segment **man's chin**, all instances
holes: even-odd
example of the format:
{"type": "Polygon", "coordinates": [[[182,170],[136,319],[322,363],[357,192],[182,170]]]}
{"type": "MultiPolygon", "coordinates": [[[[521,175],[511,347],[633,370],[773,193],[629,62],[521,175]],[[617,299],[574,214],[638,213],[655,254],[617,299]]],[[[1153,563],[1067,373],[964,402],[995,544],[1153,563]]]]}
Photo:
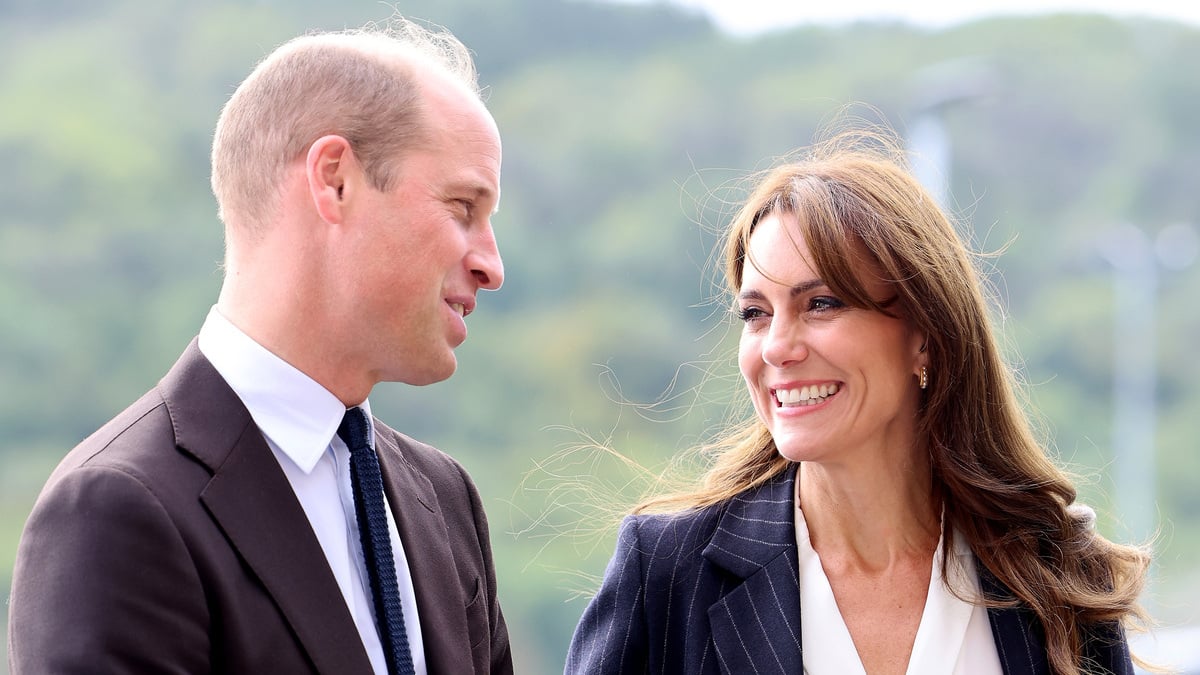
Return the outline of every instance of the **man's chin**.
{"type": "Polygon", "coordinates": [[[393,380],[413,386],[425,386],[443,381],[451,377],[457,371],[457,359],[451,350],[448,359],[441,359],[435,364],[425,364],[425,368],[417,369],[407,369],[393,380]]]}

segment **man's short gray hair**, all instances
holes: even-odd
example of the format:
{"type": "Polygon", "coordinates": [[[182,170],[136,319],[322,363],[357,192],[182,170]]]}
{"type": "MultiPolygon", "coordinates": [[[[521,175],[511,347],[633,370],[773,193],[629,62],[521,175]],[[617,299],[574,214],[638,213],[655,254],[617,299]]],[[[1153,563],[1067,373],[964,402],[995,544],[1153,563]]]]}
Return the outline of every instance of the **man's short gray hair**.
{"type": "Polygon", "coordinates": [[[386,22],[344,31],[306,34],[288,41],[264,58],[239,86],[224,107],[215,130],[212,152],[212,188],[225,226],[259,231],[277,210],[285,166],[304,156],[315,139],[335,133],[348,139],[374,188],[388,190],[405,151],[422,142],[424,132],[419,75],[434,69],[461,83],[476,96],[480,95],[477,72],[470,52],[454,35],[439,27],[428,28],[396,15],[386,22]]]}

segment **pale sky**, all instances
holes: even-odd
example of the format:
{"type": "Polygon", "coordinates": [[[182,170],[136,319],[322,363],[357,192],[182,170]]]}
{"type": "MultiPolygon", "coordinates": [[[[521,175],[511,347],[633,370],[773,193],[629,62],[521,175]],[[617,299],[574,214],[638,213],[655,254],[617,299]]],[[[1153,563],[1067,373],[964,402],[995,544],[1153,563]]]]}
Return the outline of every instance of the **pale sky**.
{"type": "MultiPolygon", "coordinates": [[[[733,33],[752,34],[770,29],[805,23],[837,24],[864,19],[898,19],[923,26],[942,27],[987,16],[1044,14],[1058,11],[1106,13],[1121,16],[1145,16],[1178,20],[1200,26],[1200,3],[1193,0],[907,0],[829,0],[822,2],[810,0],[669,0],[671,4],[704,9],[718,25],[733,33]]],[[[646,2],[655,0],[625,0],[646,2]]]]}

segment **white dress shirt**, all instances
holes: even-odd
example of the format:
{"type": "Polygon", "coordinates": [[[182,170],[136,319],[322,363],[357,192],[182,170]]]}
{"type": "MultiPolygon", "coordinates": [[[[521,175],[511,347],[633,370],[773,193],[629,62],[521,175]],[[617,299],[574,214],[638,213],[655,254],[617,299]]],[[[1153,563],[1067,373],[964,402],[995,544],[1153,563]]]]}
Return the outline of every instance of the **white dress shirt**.
{"type": "MultiPolygon", "coordinates": [[[[940,540],[933,561],[928,594],[906,672],[910,675],[1003,675],[985,607],[965,602],[950,591],[941,576],[942,544],[940,540]]],[[[809,675],[865,675],[865,671],[835,599],[818,554],[812,547],[806,522],[797,495],[795,525],[798,548],[801,601],[801,625],[804,672],[809,675]]],[[[954,557],[949,572],[956,589],[965,590],[968,597],[982,597],[970,548],[961,536],[955,536],[954,557]]]]}
{"type": "MultiPolygon", "coordinates": [[[[386,675],[387,669],[375,619],[365,562],[358,531],[349,466],[349,450],[336,433],[347,408],[327,389],[247,336],[212,307],[199,334],[199,349],[243,402],[276,457],[300,503],[319,542],[357,628],[376,674],[386,675]]],[[[406,629],[416,674],[426,675],[421,629],[411,574],[390,506],[387,517],[406,629]]],[[[369,402],[361,405],[369,417],[369,402]]]]}

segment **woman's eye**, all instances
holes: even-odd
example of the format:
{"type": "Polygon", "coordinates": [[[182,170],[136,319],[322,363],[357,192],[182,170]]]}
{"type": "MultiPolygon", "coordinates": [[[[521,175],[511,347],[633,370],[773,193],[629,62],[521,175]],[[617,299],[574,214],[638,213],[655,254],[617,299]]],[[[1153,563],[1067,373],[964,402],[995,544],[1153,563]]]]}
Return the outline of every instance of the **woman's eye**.
{"type": "Polygon", "coordinates": [[[809,311],[820,312],[844,308],[845,304],[836,298],[831,296],[816,296],[809,301],[809,311]]]}
{"type": "Polygon", "coordinates": [[[764,311],[756,307],[748,307],[737,310],[737,315],[740,320],[747,323],[766,317],[767,315],[764,311]]]}

